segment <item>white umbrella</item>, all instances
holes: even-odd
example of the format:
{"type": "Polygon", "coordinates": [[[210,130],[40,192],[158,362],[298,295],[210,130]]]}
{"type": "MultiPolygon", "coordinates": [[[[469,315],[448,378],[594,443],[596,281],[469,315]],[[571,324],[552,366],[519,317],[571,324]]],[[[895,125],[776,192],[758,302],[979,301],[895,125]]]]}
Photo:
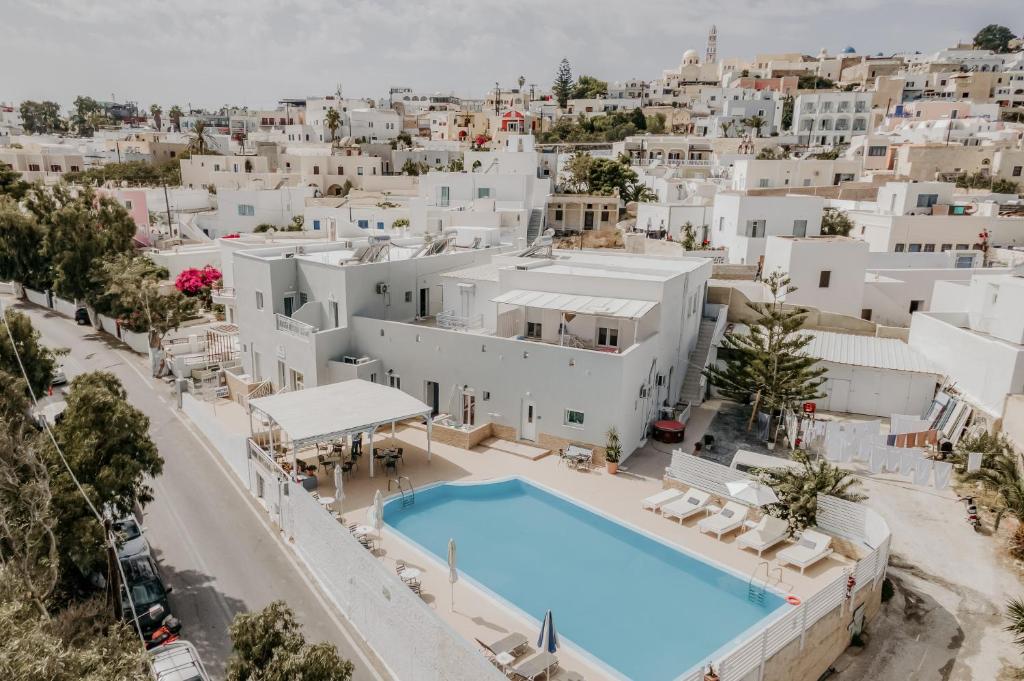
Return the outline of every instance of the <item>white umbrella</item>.
{"type": "Polygon", "coordinates": [[[373,508],[373,526],[376,532],[382,543],[383,514],[384,516],[383,500],[380,489],[375,492],[373,508]]]}
{"type": "Polygon", "coordinates": [[[340,514],[342,512],[344,498],[343,479],[343,473],[339,464],[335,464],[333,474],[334,484],[336,489],[334,495],[338,503],[338,510],[340,514]]]}
{"type": "Polygon", "coordinates": [[[779,500],[773,489],[753,479],[746,479],[725,483],[730,495],[738,500],[753,504],[758,506],[762,506],[778,502],[779,500]]]}
{"type": "Polygon", "coordinates": [[[448,547],[449,580],[451,587],[451,604],[450,609],[454,612],[454,584],[458,581],[457,562],[457,550],[455,541],[453,538],[449,540],[448,547]]]}

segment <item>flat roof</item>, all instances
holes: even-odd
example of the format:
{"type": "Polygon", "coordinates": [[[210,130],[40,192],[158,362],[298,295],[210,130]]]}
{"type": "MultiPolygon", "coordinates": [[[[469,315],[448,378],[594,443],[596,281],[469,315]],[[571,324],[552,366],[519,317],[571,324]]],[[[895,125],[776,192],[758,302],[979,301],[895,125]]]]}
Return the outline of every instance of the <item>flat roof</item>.
{"type": "Polygon", "coordinates": [[[942,375],[941,371],[922,355],[901,340],[805,329],[799,332],[811,337],[811,341],[804,349],[805,354],[820,360],[843,364],[893,370],[942,375]]]}
{"type": "Polygon", "coordinates": [[[499,279],[498,270],[509,265],[505,263],[492,263],[494,262],[442,273],[440,276],[446,278],[465,279],[479,281],[492,281],[497,282],[499,279]]]}
{"type": "Polygon", "coordinates": [[[564,312],[627,319],[640,319],[659,304],[654,301],[601,297],[515,289],[504,293],[492,299],[492,302],[553,310],[564,312]]]}
{"type": "Polygon", "coordinates": [[[431,407],[401,390],[359,379],[352,380],[254,399],[249,402],[250,406],[271,418],[292,440],[296,448],[385,424],[431,414],[431,407]]]}

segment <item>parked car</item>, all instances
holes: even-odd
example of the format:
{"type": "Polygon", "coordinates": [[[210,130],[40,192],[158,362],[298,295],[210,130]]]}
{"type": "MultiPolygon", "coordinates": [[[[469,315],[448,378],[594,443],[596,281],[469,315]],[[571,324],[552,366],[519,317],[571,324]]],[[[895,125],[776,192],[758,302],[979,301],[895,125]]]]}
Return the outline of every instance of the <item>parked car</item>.
{"type": "Polygon", "coordinates": [[[150,654],[152,673],[155,681],[211,681],[204,667],[196,649],[190,642],[180,640],[152,650],[150,654]]]}
{"type": "Polygon", "coordinates": [[[87,325],[91,323],[90,317],[88,312],[86,308],[81,307],[76,309],[74,317],[75,322],[79,325],[87,325]]]}
{"type": "Polygon", "coordinates": [[[144,533],[144,529],[139,523],[134,515],[128,515],[114,521],[111,526],[117,540],[119,559],[126,559],[141,555],[151,555],[150,547],[144,533]]]}
{"type": "Polygon", "coordinates": [[[172,616],[168,596],[172,589],[164,584],[153,558],[147,554],[120,560],[125,580],[121,594],[124,619],[133,625],[136,619],[144,637],[148,637],[163,625],[172,616]],[[131,608],[134,604],[134,614],[131,608]]]}
{"type": "Polygon", "coordinates": [[[34,411],[32,415],[39,430],[45,430],[47,424],[52,427],[59,423],[68,405],[66,401],[62,399],[55,399],[40,406],[34,411]]]}
{"type": "Polygon", "coordinates": [[[58,364],[55,368],[51,377],[51,385],[53,386],[66,384],[68,381],[62,364],[58,364]]]}

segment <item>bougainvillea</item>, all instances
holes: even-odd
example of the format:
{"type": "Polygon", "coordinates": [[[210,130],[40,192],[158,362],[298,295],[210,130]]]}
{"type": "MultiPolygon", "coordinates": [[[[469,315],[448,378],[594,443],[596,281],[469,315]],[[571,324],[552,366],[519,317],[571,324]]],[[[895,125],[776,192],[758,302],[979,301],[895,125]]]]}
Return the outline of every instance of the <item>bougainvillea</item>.
{"type": "Polygon", "coordinates": [[[218,269],[211,266],[206,266],[202,269],[192,268],[184,270],[176,277],[175,287],[184,294],[188,296],[200,296],[208,293],[213,286],[222,279],[222,274],[218,269]]]}

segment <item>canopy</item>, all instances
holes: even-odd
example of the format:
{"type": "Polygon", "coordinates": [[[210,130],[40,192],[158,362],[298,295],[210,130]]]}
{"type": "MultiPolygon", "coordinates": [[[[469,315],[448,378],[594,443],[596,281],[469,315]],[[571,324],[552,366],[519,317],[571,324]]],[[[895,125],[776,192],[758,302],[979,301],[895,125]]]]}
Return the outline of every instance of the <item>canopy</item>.
{"type": "Polygon", "coordinates": [[[492,302],[536,308],[555,310],[562,312],[583,314],[614,318],[640,319],[659,304],[654,301],[601,297],[515,289],[508,291],[492,299],[492,302]]]}
{"type": "Polygon", "coordinates": [[[382,425],[417,417],[430,418],[431,407],[400,390],[359,379],[347,381],[254,399],[249,402],[251,408],[266,415],[289,436],[296,448],[340,437],[346,434],[367,431],[382,425]]]}

